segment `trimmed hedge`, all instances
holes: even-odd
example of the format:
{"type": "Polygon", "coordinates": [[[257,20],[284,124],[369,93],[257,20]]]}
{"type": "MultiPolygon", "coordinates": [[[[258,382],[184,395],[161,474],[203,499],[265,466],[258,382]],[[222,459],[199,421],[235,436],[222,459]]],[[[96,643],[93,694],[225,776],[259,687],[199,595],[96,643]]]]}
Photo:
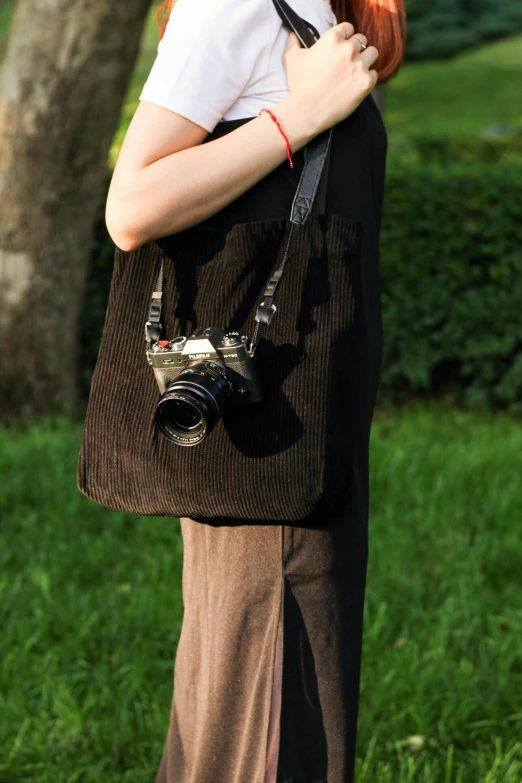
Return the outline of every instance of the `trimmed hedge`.
{"type": "Polygon", "coordinates": [[[385,351],[381,389],[381,404],[402,401],[414,394],[450,394],[457,404],[502,407],[522,411],[522,165],[490,165],[483,163],[464,163],[401,165],[395,162],[388,170],[381,248],[381,270],[385,340],[385,351]]]}
{"type": "Polygon", "coordinates": [[[473,164],[482,162],[487,163],[522,164],[522,128],[519,135],[504,133],[484,137],[455,139],[442,137],[418,136],[413,135],[406,139],[390,142],[389,165],[393,165],[396,159],[406,164],[429,163],[452,164],[457,161],[473,164]]]}
{"type": "MultiPolygon", "coordinates": [[[[441,396],[463,406],[503,407],[522,414],[522,181],[522,162],[488,164],[467,159],[455,160],[436,147],[413,157],[390,156],[381,239],[381,272],[385,346],[379,401],[381,408],[419,396],[441,396]]],[[[101,208],[94,240],[82,322],[82,392],[86,397],[99,344],[110,281],[114,246],[107,233],[101,208]]]]}
{"type": "Polygon", "coordinates": [[[408,40],[406,58],[412,60],[447,57],[459,53],[465,49],[475,47],[488,40],[493,40],[514,34],[522,30],[522,4],[518,0],[437,0],[406,0],[408,40]]]}

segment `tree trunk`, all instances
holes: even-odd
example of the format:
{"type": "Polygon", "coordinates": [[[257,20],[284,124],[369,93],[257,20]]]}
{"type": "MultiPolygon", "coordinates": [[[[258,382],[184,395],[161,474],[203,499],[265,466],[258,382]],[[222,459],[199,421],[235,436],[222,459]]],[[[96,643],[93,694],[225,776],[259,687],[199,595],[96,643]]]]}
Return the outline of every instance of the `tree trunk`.
{"type": "Polygon", "coordinates": [[[4,420],[53,412],[74,413],[76,408],[78,322],[94,218],[102,198],[108,151],[118,123],[122,103],[139,49],[141,33],[151,0],[18,0],[0,70],[0,201],[2,208],[0,227],[0,417],[4,420]]]}

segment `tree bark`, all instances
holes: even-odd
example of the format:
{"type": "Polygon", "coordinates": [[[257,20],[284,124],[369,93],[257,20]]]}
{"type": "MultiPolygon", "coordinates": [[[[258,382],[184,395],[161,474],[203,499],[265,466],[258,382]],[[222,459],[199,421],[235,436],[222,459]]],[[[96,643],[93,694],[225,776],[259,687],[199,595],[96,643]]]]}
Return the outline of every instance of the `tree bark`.
{"type": "Polygon", "coordinates": [[[77,410],[76,390],[79,316],[94,219],[102,198],[108,151],[119,120],[121,107],[137,55],[143,26],[151,0],[18,0],[0,70],[0,201],[2,208],[0,235],[0,420],[8,420],[54,412],[69,414],[77,410]]]}

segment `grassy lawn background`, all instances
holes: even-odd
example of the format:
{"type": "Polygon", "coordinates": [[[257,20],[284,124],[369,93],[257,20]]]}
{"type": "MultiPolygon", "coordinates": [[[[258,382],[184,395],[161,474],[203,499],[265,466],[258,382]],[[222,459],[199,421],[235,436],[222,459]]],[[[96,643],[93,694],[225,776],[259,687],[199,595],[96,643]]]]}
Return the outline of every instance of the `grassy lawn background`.
{"type": "MultiPolygon", "coordinates": [[[[358,750],[358,783],[519,783],[522,779],[522,673],[520,584],[522,499],[517,467],[522,449],[522,427],[507,417],[423,410],[398,413],[376,421],[372,438],[372,512],[358,750]]],[[[89,783],[144,782],[153,780],[168,723],[174,654],[182,617],[181,584],[182,543],[177,519],[136,517],[104,509],[85,498],[75,487],[75,470],[81,426],[58,422],[35,429],[3,432],[0,449],[0,519],[0,602],[2,637],[0,700],[0,780],[4,783],[37,780],[41,783],[89,783]]]]}

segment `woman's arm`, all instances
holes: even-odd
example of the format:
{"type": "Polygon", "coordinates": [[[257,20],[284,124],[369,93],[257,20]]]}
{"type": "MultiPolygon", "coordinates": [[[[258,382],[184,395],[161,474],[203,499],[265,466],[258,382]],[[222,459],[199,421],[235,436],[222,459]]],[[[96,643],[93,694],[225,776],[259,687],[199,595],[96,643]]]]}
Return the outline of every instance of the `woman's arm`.
{"type": "MultiPolygon", "coordinates": [[[[128,251],[135,249],[148,241],[182,231],[213,215],[244,193],[288,158],[284,139],[268,114],[262,114],[218,139],[202,144],[208,130],[170,109],[142,100],[137,108],[125,137],[110,185],[106,208],[106,222],[109,233],[117,246],[128,251]]],[[[296,36],[291,32],[283,57],[290,95],[272,108],[288,138],[293,151],[297,151],[318,134],[350,115],[376,85],[377,73],[371,66],[378,57],[378,50],[371,45],[361,52],[360,48],[366,37],[359,32],[355,38],[351,23],[343,22],[329,29],[310,49],[299,47],[296,36]]]]}
{"type": "MultiPolygon", "coordinates": [[[[150,240],[175,233],[197,224],[220,210],[248,190],[288,158],[285,142],[269,115],[263,114],[218,139],[202,144],[208,133],[205,129],[173,111],[142,100],[134,115],[124,140],[110,184],[105,214],[108,231],[115,244],[123,250],[130,251],[150,240]]],[[[288,137],[293,152],[305,146],[319,131],[309,106],[290,96],[271,108],[288,137]]]]}

